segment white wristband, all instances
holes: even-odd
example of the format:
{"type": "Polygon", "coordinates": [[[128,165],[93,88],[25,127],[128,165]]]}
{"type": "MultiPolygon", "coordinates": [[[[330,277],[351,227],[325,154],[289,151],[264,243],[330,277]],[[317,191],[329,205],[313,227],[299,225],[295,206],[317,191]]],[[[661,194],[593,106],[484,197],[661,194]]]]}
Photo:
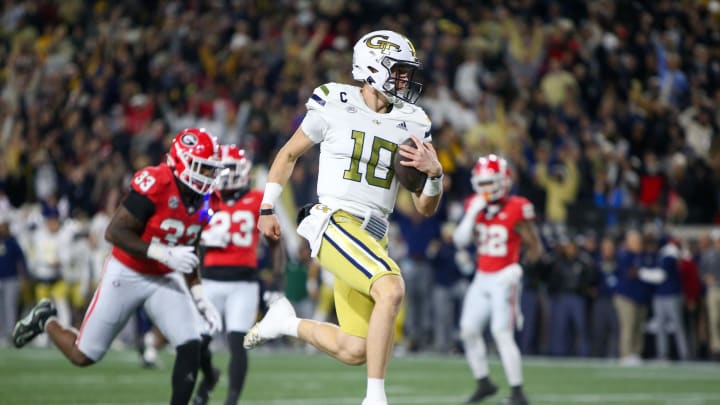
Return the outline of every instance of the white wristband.
{"type": "Polygon", "coordinates": [[[268,204],[273,207],[275,206],[275,202],[280,196],[282,192],[282,188],[283,188],[280,184],[276,183],[268,182],[266,184],[261,204],[268,204]]]}
{"type": "Polygon", "coordinates": [[[438,177],[433,179],[429,178],[426,181],[422,193],[427,196],[433,197],[441,194],[442,190],[442,186],[443,174],[438,177]]]}
{"type": "Polygon", "coordinates": [[[150,243],[147,249],[146,254],[147,257],[154,260],[159,261],[164,257],[165,253],[165,246],[161,244],[157,243],[150,243]]]}
{"type": "Polygon", "coordinates": [[[204,298],[204,294],[203,289],[201,284],[196,284],[190,287],[190,289],[191,295],[195,301],[198,301],[203,299],[204,298]]]}

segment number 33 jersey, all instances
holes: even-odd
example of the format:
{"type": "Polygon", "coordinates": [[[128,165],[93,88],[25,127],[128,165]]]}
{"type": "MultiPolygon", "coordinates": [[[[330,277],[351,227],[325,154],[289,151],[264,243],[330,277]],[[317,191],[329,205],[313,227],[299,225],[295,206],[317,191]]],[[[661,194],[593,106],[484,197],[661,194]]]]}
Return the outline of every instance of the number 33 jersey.
{"type": "Polygon", "coordinates": [[[383,114],[371,110],[364,101],[359,87],[335,83],[328,83],[315,89],[306,104],[307,112],[300,129],[314,142],[321,144],[320,152],[317,191],[319,201],[332,208],[337,208],[362,216],[371,211],[381,216],[388,216],[394,208],[398,190],[398,183],[394,176],[392,162],[399,145],[413,134],[421,141],[430,142],[430,120],[420,107],[407,103],[395,106],[389,113],[383,114]]]}
{"type": "MultiPolygon", "coordinates": [[[[143,241],[150,243],[159,243],[170,246],[183,245],[193,245],[208,221],[207,207],[203,205],[198,209],[188,208],[183,202],[171,168],[164,164],[151,167],[147,167],[137,172],[132,179],[131,188],[137,193],[147,198],[154,206],[151,214],[147,220],[141,237],[143,241]]],[[[112,254],[121,262],[127,266],[141,273],[161,275],[172,272],[170,268],[152,259],[130,255],[117,247],[113,247],[112,254]]]]}
{"type": "Polygon", "coordinates": [[[477,250],[477,270],[484,272],[495,272],[519,261],[521,242],[521,237],[515,230],[516,225],[521,222],[534,220],[535,216],[532,203],[524,197],[516,196],[509,196],[505,204],[498,206],[488,205],[476,218],[474,232],[477,250]]]}
{"type": "Polygon", "coordinates": [[[210,201],[210,206],[213,212],[212,219],[206,230],[214,228],[230,235],[229,242],[225,248],[207,248],[203,263],[204,268],[217,266],[226,267],[245,267],[255,269],[257,265],[257,250],[259,239],[259,231],[256,226],[264,190],[250,190],[236,201],[232,202],[223,201],[218,191],[213,194],[210,201]]]}

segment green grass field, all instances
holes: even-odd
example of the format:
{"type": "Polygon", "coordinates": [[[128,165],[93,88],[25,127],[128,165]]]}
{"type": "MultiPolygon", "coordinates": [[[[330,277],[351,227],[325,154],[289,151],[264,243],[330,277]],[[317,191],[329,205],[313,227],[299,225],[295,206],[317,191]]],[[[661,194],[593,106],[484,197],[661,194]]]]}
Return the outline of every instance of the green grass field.
{"type": "MultiPolygon", "coordinates": [[[[156,370],[141,369],[135,352],[110,352],[101,363],[87,369],[78,369],[71,366],[54,349],[19,349],[0,349],[0,405],[102,404],[166,404],[169,397],[169,385],[172,357],[166,353],[161,356],[162,365],[156,370]]],[[[685,405],[720,404],[720,368],[715,364],[649,365],[633,368],[621,368],[608,362],[567,360],[527,359],[524,366],[527,391],[533,404],[680,404],[685,405]]],[[[251,353],[250,372],[241,404],[249,405],[359,405],[364,395],[364,367],[348,367],[320,354],[260,351],[251,353]]],[[[445,405],[460,404],[473,387],[474,383],[463,358],[424,355],[393,358],[386,387],[391,405],[422,404],[445,405]]],[[[484,403],[497,404],[508,392],[499,362],[493,358],[491,369],[494,380],[502,386],[499,395],[484,403]]],[[[222,405],[227,384],[224,373],[211,403],[222,405]]],[[[227,361],[226,353],[217,353],[217,364],[225,368],[227,361]]]]}

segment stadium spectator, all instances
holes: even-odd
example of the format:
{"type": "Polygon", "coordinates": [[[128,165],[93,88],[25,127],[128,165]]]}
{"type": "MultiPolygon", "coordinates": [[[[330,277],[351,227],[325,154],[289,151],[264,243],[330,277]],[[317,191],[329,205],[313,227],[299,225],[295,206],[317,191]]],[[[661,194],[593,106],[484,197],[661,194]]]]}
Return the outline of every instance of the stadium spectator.
{"type": "Polygon", "coordinates": [[[683,308],[687,334],[688,346],[689,359],[698,359],[699,345],[698,339],[702,304],[702,292],[703,286],[698,263],[700,244],[698,238],[690,238],[682,244],[679,268],[683,291],[683,308]]]}
{"type": "Polygon", "coordinates": [[[547,299],[546,283],[552,256],[547,254],[539,261],[535,263],[523,263],[523,273],[521,299],[521,311],[523,318],[523,325],[520,331],[518,342],[522,353],[526,355],[533,355],[540,354],[543,347],[543,340],[542,336],[547,332],[549,322],[545,319],[550,317],[544,315],[547,299]]]}
{"type": "Polygon", "coordinates": [[[574,151],[578,151],[576,147],[571,145],[566,145],[561,149],[560,162],[552,167],[549,163],[549,156],[544,153],[537,154],[539,158],[535,170],[535,174],[537,182],[546,191],[546,211],[545,218],[548,222],[562,226],[566,224],[568,206],[574,202],[577,196],[578,184],[578,179],[577,158],[574,151]]]}
{"type": "Polygon", "coordinates": [[[457,249],[454,245],[452,237],[456,225],[450,222],[446,222],[442,224],[440,238],[433,241],[428,248],[428,256],[431,261],[431,267],[433,271],[432,301],[432,333],[433,349],[440,353],[448,353],[454,351],[456,343],[459,343],[459,330],[458,326],[460,305],[467,289],[469,283],[467,275],[473,273],[474,265],[471,255],[465,250],[457,249]]]}
{"type": "Polygon", "coordinates": [[[308,290],[308,277],[311,267],[315,265],[313,260],[310,255],[310,249],[307,243],[300,243],[298,252],[295,260],[290,259],[285,267],[284,288],[285,297],[291,302],[300,318],[313,318],[314,314],[315,302],[311,297],[308,290]]]}
{"type": "Polygon", "coordinates": [[[600,244],[600,253],[595,265],[597,283],[592,303],[591,327],[592,333],[591,342],[591,352],[593,356],[615,358],[618,354],[618,318],[613,302],[613,297],[618,281],[617,269],[618,263],[615,241],[610,237],[604,237],[600,244]]]}
{"type": "MultiPolygon", "coordinates": [[[[643,235],[638,230],[630,230],[626,233],[623,247],[618,254],[617,283],[613,300],[618,315],[619,325],[619,351],[621,364],[629,366],[639,365],[642,356],[644,327],[648,311],[648,305],[651,298],[651,286],[641,279],[639,274],[640,270],[646,263],[644,255],[643,235]]],[[[648,255],[653,255],[657,252],[648,252],[648,255]]]]}
{"type": "Polygon", "coordinates": [[[548,277],[548,283],[551,302],[551,317],[550,324],[551,336],[550,351],[553,356],[565,356],[573,354],[584,357],[590,355],[589,326],[585,301],[593,287],[595,272],[593,260],[589,255],[578,246],[578,241],[564,237],[560,237],[558,253],[553,264],[548,277]],[[569,341],[568,336],[573,336],[569,341]]]}
{"type": "Polygon", "coordinates": [[[27,272],[24,252],[13,235],[10,231],[10,222],[9,217],[5,214],[0,214],[0,303],[2,303],[2,310],[0,313],[0,347],[10,342],[11,333],[17,317],[20,292],[20,283],[26,280],[27,276],[27,272]]]}
{"type": "Polygon", "coordinates": [[[706,286],[706,302],[708,314],[708,326],[710,338],[710,350],[712,354],[716,359],[720,358],[720,231],[714,230],[710,235],[711,243],[701,254],[700,267],[700,271],[706,286]]]}
{"type": "Polygon", "coordinates": [[[432,299],[428,299],[428,292],[433,291],[433,268],[428,254],[428,250],[432,242],[440,237],[441,218],[439,214],[428,218],[417,212],[408,199],[404,192],[399,198],[396,210],[391,214],[391,219],[400,231],[400,237],[404,240],[406,248],[405,255],[398,263],[401,269],[405,288],[405,297],[404,301],[405,313],[403,325],[407,349],[411,352],[428,349],[433,328],[432,321],[432,299]]]}
{"type": "Polygon", "coordinates": [[[679,267],[680,249],[675,240],[664,240],[658,252],[658,264],[663,273],[664,280],[655,286],[652,304],[653,312],[653,317],[650,321],[649,329],[654,329],[656,340],[656,352],[658,360],[669,360],[669,344],[670,334],[673,335],[676,346],[678,359],[684,361],[688,359],[688,347],[685,330],[685,323],[683,319],[682,304],[682,291],[681,276],[679,267]]]}
{"type": "MultiPolygon", "coordinates": [[[[51,207],[43,213],[44,221],[32,233],[30,245],[31,249],[28,254],[29,273],[33,280],[36,303],[50,298],[57,309],[57,318],[65,324],[70,324],[72,320],[71,309],[68,299],[68,284],[63,278],[63,267],[68,250],[65,244],[64,236],[61,232],[62,222],[59,212],[51,207]]],[[[43,337],[42,343],[46,343],[43,337]]]]}

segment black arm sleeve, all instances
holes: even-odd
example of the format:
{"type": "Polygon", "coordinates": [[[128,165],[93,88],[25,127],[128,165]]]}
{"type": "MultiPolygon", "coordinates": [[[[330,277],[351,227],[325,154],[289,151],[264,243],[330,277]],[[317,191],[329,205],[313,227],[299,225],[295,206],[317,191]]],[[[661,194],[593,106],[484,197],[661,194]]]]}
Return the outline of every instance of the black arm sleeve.
{"type": "Polygon", "coordinates": [[[155,213],[155,204],[146,196],[141,194],[134,190],[130,190],[130,192],[123,201],[123,206],[134,216],[141,222],[146,223],[150,217],[155,213]]]}

